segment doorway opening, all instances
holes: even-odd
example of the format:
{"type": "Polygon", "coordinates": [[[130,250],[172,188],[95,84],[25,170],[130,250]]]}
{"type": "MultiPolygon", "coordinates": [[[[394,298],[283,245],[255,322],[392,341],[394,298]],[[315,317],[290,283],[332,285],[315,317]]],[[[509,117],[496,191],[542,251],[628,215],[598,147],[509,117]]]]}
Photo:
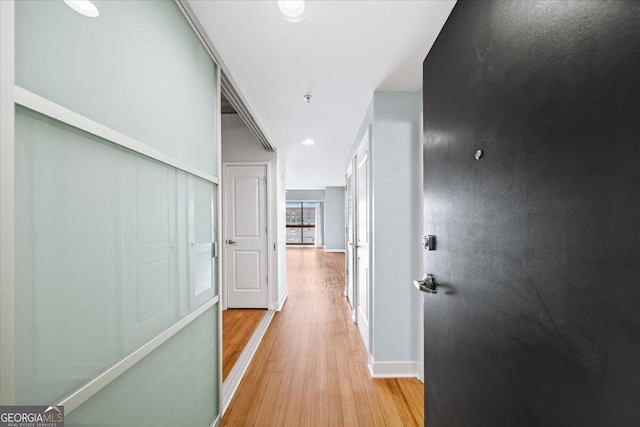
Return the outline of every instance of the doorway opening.
{"type": "Polygon", "coordinates": [[[268,310],[271,252],[269,188],[270,162],[259,157],[264,150],[255,146],[251,133],[233,107],[223,96],[221,117],[222,149],[222,245],[223,256],[221,289],[223,305],[222,318],[222,413],[226,410],[275,312],[268,310]]]}

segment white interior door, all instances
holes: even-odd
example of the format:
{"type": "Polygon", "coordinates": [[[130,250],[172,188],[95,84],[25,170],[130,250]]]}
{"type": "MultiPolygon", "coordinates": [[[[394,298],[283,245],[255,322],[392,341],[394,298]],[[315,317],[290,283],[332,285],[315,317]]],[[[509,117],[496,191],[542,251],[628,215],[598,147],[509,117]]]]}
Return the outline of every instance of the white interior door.
{"type": "Polygon", "coordinates": [[[366,348],[369,350],[370,297],[369,248],[370,222],[369,208],[370,204],[370,169],[369,140],[368,135],[356,156],[356,223],[355,227],[356,235],[355,255],[356,261],[356,271],[355,275],[357,286],[356,309],[356,321],[366,348]]]}
{"type": "Polygon", "coordinates": [[[355,278],[354,241],[354,225],[355,217],[354,212],[355,210],[353,172],[352,167],[349,167],[346,176],[346,226],[346,240],[347,244],[346,251],[346,261],[345,265],[346,269],[346,287],[345,292],[352,309],[352,318],[355,323],[356,319],[355,290],[354,284],[355,278]]]}
{"type": "Polygon", "coordinates": [[[266,193],[267,181],[267,165],[225,165],[225,210],[224,225],[226,254],[225,259],[226,299],[228,308],[268,308],[268,246],[266,193]]]}

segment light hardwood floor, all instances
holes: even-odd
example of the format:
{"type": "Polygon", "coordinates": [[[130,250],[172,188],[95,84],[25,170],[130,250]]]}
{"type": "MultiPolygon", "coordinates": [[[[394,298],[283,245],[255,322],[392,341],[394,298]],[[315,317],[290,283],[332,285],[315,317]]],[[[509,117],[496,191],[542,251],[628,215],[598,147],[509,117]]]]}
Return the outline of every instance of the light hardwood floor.
{"type": "Polygon", "coordinates": [[[266,310],[262,309],[229,309],[223,311],[223,380],[225,380],[260,322],[266,314],[266,310]]]}
{"type": "Polygon", "coordinates": [[[287,252],[289,297],[282,311],[276,314],[251,364],[222,420],[221,426],[419,426],[423,424],[423,386],[417,379],[371,379],[366,362],[366,353],[356,325],[351,321],[348,302],[343,295],[344,281],[344,254],[326,253],[321,249],[288,248],[287,252]]]}

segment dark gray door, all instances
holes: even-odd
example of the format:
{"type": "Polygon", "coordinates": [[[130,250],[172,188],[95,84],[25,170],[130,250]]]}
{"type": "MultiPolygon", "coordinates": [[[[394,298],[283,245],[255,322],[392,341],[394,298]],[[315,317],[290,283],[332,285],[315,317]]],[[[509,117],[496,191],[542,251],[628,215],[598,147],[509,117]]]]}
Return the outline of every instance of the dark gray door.
{"type": "Polygon", "coordinates": [[[428,426],[510,426],[533,425],[618,426],[640,425],[640,3],[619,1],[522,1],[459,1],[424,63],[424,160],[425,232],[437,236],[435,251],[425,251],[425,271],[434,275],[439,292],[425,297],[425,421],[428,426]]]}

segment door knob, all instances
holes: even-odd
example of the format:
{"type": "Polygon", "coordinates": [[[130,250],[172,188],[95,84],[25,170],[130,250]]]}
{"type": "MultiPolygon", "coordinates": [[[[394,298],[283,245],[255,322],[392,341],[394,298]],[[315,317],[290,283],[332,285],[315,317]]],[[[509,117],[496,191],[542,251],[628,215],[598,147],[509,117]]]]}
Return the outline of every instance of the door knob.
{"type": "Polygon", "coordinates": [[[236,244],[237,242],[233,240],[227,240],[226,243],[229,244],[236,244]]]}
{"type": "Polygon", "coordinates": [[[413,282],[414,286],[419,290],[426,293],[437,294],[436,286],[437,286],[434,276],[430,274],[425,274],[423,280],[416,281],[415,279],[413,282]]]}

